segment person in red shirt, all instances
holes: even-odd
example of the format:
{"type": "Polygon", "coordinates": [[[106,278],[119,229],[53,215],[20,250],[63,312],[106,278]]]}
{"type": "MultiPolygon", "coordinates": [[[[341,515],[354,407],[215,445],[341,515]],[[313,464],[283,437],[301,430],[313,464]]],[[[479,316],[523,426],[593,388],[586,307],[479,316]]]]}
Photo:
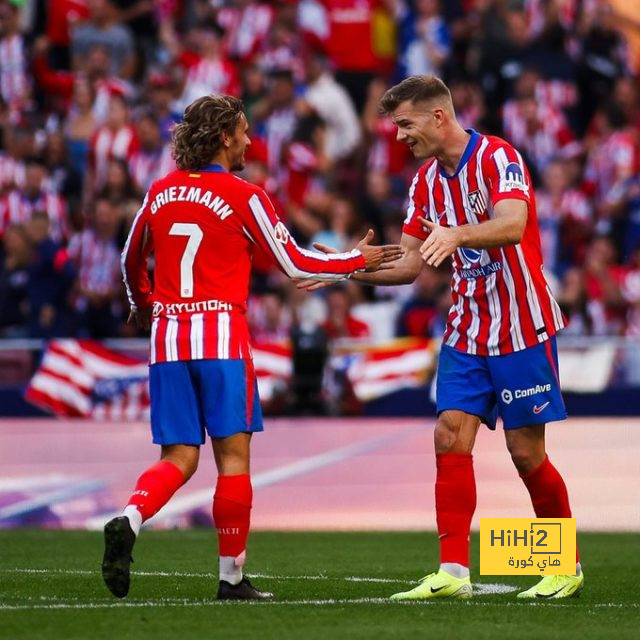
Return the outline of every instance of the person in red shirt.
{"type": "Polygon", "coordinates": [[[101,573],[108,588],[117,598],[128,595],[131,553],[142,522],[153,516],[195,472],[206,433],[211,439],[219,475],[213,502],[213,517],[218,535],[220,562],[219,599],[266,599],[273,595],[254,588],[243,574],[252,500],[249,455],[252,432],[262,431],[262,419],[250,345],[246,312],[254,244],[269,254],[288,277],[340,281],[359,270],[376,269],[402,254],[398,246],[371,247],[372,231],[350,252],[328,256],[299,248],[263,190],[230,173],[245,168],[245,152],[250,143],[242,102],[232,96],[204,96],[191,103],[174,131],[174,155],[178,169],[152,184],[133,222],[122,255],[122,271],[131,309],[130,320],[151,329],[150,370],[151,426],[155,443],[161,445],[161,460],[141,475],[124,511],[105,525],[105,549],[101,573]],[[152,285],[146,266],[152,252],[156,261],[152,285]]]}
{"type": "Polygon", "coordinates": [[[339,286],[331,289],[327,294],[327,306],[328,318],[323,327],[328,338],[332,339],[343,338],[365,338],[370,336],[370,330],[367,324],[353,316],[351,312],[351,301],[347,289],[343,287],[339,286]]]}

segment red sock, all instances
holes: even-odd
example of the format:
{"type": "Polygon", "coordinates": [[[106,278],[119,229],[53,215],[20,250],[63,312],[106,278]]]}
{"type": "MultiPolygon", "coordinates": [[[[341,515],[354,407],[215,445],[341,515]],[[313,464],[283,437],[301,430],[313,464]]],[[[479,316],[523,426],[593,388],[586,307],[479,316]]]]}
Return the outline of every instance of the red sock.
{"type": "Polygon", "coordinates": [[[157,513],[169,500],[174,493],[184,482],[183,472],[173,463],[166,461],[160,461],[146,470],[138,479],[134,492],[128,501],[128,505],[135,505],[141,514],[143,522],[157,513]]]}
{"type": "Polygon", "coordinates": [[[249,473],[239,475],[222,475],[218,477],[213,503],[213,520],[218,534],[219,556],[227,556],[238,557],[245,552],[250,524],[250,515],[252,504],[252,487],[249,473]]]}
{"type": "Polygon", "coordinates": [[[435,490],[435,497],[437,524],[440,541],[440,563],[456,563],[469,567],[469,538],[471,521],[476,505],[476,491],[472,455],[463,453],[444,453],[436,455],[437,472],[435,490]]]}
{"type": "MultiPolygon", "coordinates": [[[[551,463],[547,455],[544,460],[538,467],[521,477],[530,495],[536,516],[540,518],[571,518],[571,512],[567,489],[562,477],[557,470],[551,463]]],[[[576,562],[580,562],[577,547],[576,546],[576,562]]]]}

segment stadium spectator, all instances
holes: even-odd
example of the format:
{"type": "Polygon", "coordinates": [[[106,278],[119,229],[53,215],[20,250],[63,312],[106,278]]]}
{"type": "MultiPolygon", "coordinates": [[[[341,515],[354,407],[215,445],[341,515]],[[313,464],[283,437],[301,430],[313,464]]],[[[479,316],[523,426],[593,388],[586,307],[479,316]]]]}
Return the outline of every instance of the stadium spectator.
{"type": "Polygon", "coordinates": [[[138,139],[136,130],[130,121],[129,108],[125,99],[121,94],[115,93],[110,97],[108,115],[105,124],[97,128],[93,135],[90,143],[89,162],[89,171],[87,175],[87,194],[96,194],[106,183],[109,162],[115,158],[129,161],[138,148],[138,139]]]}
{"type": "Polygon", "coordinates": [[[125,218],[131,220],[139,207],[140,197],[145,192],[140,190],[134,182],[129,169],[129,163],[122,159],[118,158],[113,158],[108,163],[105,183],[98,196],[120,204],[122,208],[122,212],[125,218]]]}
{"type": "Polygon", "coordinates": [[[69,237],[70,233],[66,202],[52,188],[51,179],[48,173],[44,160],[38,157],[31,157],[26,161],[24,183],[22,188],[11,190],[0,202],[0,234],[11,224],[26,224],[37,213],[43,212],[49,219],[48,234],[53,241],[59,243],[66,241],[69,237]]]}
{"type": "Polygon", "coordinates": [[[222,8],[218,14],[218,22],[225,32],[225,49],[232,58],[243,63],[250,62],[260,49],[271,27],[274,17],[274,9],[270,4],[261,1],[255,2],[248,0],[239,0],[222,8]]]}
{"type": "Polygon", "coordinates": [[[401,52],[401,58],[405,75],[423,75],[434,74],[439,76],[449,54],[451,38],[447,24],[443,17],[439,0],[416,0],[414,4],[415,14],[412,18],[412,34],[401,52]]]}
{"type": "Polygon", "coordinates": [[[68,254],[75,266],[77,277],[75,308],[80,316],[81,325],[89,337],[98,339],[112,336],[123,321],[123,310],[120,304],[120,248],[118,244],[118,235],[122,221],[122,212],[116,203],[103,196],[95,201],[95,209],[90,226],[73,236],[69,243],[68,254]]]}
{"type": "Polygon", "coordinates": [[[259,133],[263,130],[268,152],[268,166],[270,174],[278,181],[282,180],[282,169],[283,153],[285,146],[292,138],[297,122],[297,113],[295,107],[295,89],[292,71],[288,69],[274,70],[269,77],[269,90],[266,97],[261,101],[260,105],[254,105],[254,118],[261,123],[256,126],[259,133]]]}
{"type": "Polygon", "coordinates": [[[545,270],[559,276],[567,266],[583,263],[588,243],[594,230],[594,218],[590,201],[582,191],[570,185],[570,175],[564,160],[557,158],[549,162],[544,170],[542,188],[536,192],[536,201],[543,259],[545,270]]]}
{"type": "Polygon", "coordinates": [[[33,248],[28,269],[27,289],[30,319],[29,337],[46,338],[74,335],[76,327],[74,317],[69,305],[69,297],[75,277],[75,271],[65,248],[51,238],[49,216],[44,211],[36,211],[25,224],[26,231],[33,248]]]}
{"type": "Polygon", "coordinates": [[[619,107],[613,103],[609,103],[606,107],[601,109],[596,115],[593,127],[596,131],[594,140],[592,140],[585,170],[585,187],[596,198],[599,217],[598,231],[606,233],[611,230],[610,222],[603,214],[607,212],[604,204],[607,194],[618,187],[633,174],[636,166],[637,142],[633,132],[629,129],[623,113],[619,107]]]}
{"type": "Polygon", "coordinates": [[[92,49],[98,46],[106,48],[110,71],[112,75],[127,79],[133,75],[135,68],[135,51],[133,38],[128,27],[119,22],[115,3],[110,0],[88,0],[89,17],[87,21],[74,26],[71,38],[72,64],[74,69],[83,69],[83,61],[92,49]]]}
{"type": "Polygon", "coordinates": [[[305,83],[306,87],[303,99],[322,119],[326,126],[326,144],[325,151],[332,164],[351,156],[356,149],[361,137],[359,120],[350,97],[343,87],[337,82],[328,67],[328,60],[324,54],[316,50],[310,50],[305,57],[305,83]]]}
{"type": "Polygon", "coordinates": [[[257,343],[271,343],[284,341],[289,338],[292,326],[290,312],[286,305],[287,298],[283,289],[270,288],[263,291],[260,295],[253,298],[249,306],[249,327],[252,339],[257,343]]]}
{"type": "Polygon", "coordinates": [[[622,283],[627,270],[624,266],[617,263],[615,246],[610,238],[604,235],[599,235],[592,240],[587,251],[584,262],[585,286],[587,291],[589,311],[593,323],[592,328],[594,335],[618,335],[623,333],[626,305],[621,290],[622,283]]]}
{"type": "Polygon", "coordinates": [[[367,338],[370,334],[370,330],[368,325],[354,316],[352,312],[353,305],[349,289],[344,286],[337,286],[328,290],[326,298],[327,308],[327,319],[322,326],[327,337],[331,340],[342,338],[367,338]]]}
{"type": "Polygon", "coordinates": [[[147,94],[151,113],[160,127],[162,138],[164,142],[169,142],[172,128],[178,119],[172,110],[171,105],[173,101],[174,81],[169,72],[155,71],[149,75],[147,83],[147,94]]]}
{"type": "Polygon", "coordinates": [[[1,0],[0,5],[0,96],[9,109],[10,120],[15,126],[20,121],[21,111],[29,106],[31,95],[31,85],[27,67],[27,53],[24,39],[20,31],[20,17],[18,4],[5,0],[1,0]]]}
{"type": "Polygon", "coordinates": [[[27,337],[27,328],[29,320],[28,287],[29,274],[32,246],[24,225],[14,224],[7,228],[2,239],[2,251],[0,255],[0,336],[7,338],[27,337]]]}
{"type": "Polygon", "coordinates": [[[448,269],[444,272],[424,268],[418,275],[413,284],[413,294],[403,305],[398,315],[395,333],[397,337],[439,337],[438,331],[441,327],[438,304],[443,294],[448,291],[448,269]]]}
{"type": "Polygon", "coordinates": [[[137,190],[141,193],[146,193],[153,181],[168,173],[176,167],[172,157],[171,148],[168,143],[164,143],[159,123],[153,115],[148,114],[140,117],[136,123],[137,136],[139,141],[139,149],[132,154],[129,164],[131,176],[137,190]]]}
{"type": "Polygon", "coordinates": [[[375,50],[373,29],[374,13],[378,4],[377,0],[323,0],[327,15],[328,25],[328,35],[326,43],[326,49],[335,71],[335,77],[348,91],[358,112],[362,112],[366,101],[369,84],[373,80],[379,61],[375,50]],[[352,46],[356,41],[359,46],[352,46]]]}
{"type": "Polygon", "coordinates": [[[564,334],[578,336],[594,335],[594,319],[591,314],[585,279],[585,272],[580,267],[572,267],[565,271],[558,296],[558,302],[563,314],[567,319],[568,325],[564,334]]]}
{"type": "Polygon", "coordinates": [[[75,171],[83,175],[86,169],[89,156],[90,142],[98,124],[93,108],[95,96],[91,83],[81,75],[75,79],[73,86],[73,96],[64,127],[65,134],[69,148],[70,161],[75,171]]]}
{"type": "MultiPolygon", "coordinates": [[[[325,226],[334,198],[349,198],[378,234],[397,234],[400,204],[413,175],[413,160],[407,146],[398,143],[393,123],[377,111],[391,72],[400,73],[408,43],[417,50],[425,44],[417,33],[436,35],[436,66],[450,87],[460,123],[483,132],[504,136],[526,154],[534,180],[546,181],[537,194],[547,273],[563,278],[565,270],[582,269],[592,225],[615,243],[617,267],[628,261],[640,235],[635,193],[640,125],[638,90],[638,13],[634,4],[620,0],[543,0],[474,2],[422,0],[305,0],[301,2],[234,1],[147,2],[143,0],[59,0],[23,3],[0,0],[0,198],[24,188],[26,159],[45,154],[52,185],[78,228],[85,211],[92,212],[103,181],[93,182],[95,152],[105,168],[113,155],[130,162],[136,149],[121,153],[105,138],[101,149],[89,150],[95,132],[122,109],[110,107],[114,95],[124,96],[130,112],[126,126],[147,139],[131,167],[142,187],[149,182],[157,146],[148,113],[157,120],[165,144],[176,120],[190,101],[225,84],[224,74],[231,78],[245,100],[254,140],[244,177],[258,181],[286,213],[303,243],[325,226]],[[313,124],[318,140],[302,139],[293,132],[307,128],[311,107],[325,120],[325,145],[319,144],[321,126],[313,124]],[[558,178],[564,163],[565,195],[548,198],[546,167],[558,178]],[[353,108],[337,99],[346,92],[360,95],[361,123],[353,123],[353,108]],[[72,175],[86,176],[80,206],[72,175]],[[70,42],[83,52],[68,64],[70,42]],[[276,109],[272,96],[273,87],[286,97],[276,109]],[[63,129],[67,148],[61,146],[56,130],[63,129]],[[301,56],[303,45],[314,54],[301,56]],[[439,37],[449,31],[449,44],[439,37]],[[195,78],[199,63],[205,71],[195,78]]],[[[375,298],[405,297],[406,291],[375,292],[375,298]]],[[[255,268],[264,274],[273,266],[256,255],[255,268]]],[[[625,327],[596,323],[597,330],[625,331],[625,327]]]]}

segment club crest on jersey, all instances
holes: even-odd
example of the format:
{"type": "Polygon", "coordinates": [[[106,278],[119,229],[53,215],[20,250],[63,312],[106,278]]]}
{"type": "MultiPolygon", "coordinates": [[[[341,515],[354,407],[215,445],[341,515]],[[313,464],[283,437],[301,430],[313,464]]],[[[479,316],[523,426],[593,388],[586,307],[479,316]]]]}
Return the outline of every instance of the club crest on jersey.
{"type": "Polygon", "coordinates": [[[523,172],[519,164],[511,161],[504,169],[502,178],[501,191],[510,191],[514,189],[522,190],[528,193],[528,189],[523,172]]]}
{"type": "Polygon", "coordinates": [[[274,231],[275,239],[282,244],[286,245],[288,243],[290,235],[289,232],[283,223],[284,222],[279,221],[275,226],[274,231]]]}
{"type": "Polygon", "coordinates": [[[481,214],[485,212],[486,208],[486,201],[484,196],[482,192],[478,190],[470,192],[468,196],[468,204],[471,209],[477,214],[481,214]]]}
{"type": "Polygon", "coordinates": [[[155,317],[159,316],[162,312],[164,310],[164,306],[162,302],[155,301],[153,304],[152,312],[152,316],[155,317]]]}

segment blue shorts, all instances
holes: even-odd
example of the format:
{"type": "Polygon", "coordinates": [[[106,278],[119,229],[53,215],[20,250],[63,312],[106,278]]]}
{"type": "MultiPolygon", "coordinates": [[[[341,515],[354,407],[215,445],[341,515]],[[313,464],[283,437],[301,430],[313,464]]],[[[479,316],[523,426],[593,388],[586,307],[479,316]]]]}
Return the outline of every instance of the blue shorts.
{"type": "Polygon", "coordinates": [[[502,417],[505,430],[564,419],[567,415],[559,385],[556,341],[554,337],[542,343],[510,354],[496,356],[479,356],[460,351],[446,345],[442,345],[439,358],[436,384],[437,414],[445,410],[460,410],[479,417],[490,429],[495,429],[497,416],[502,417]]]}
{"type": "Polygon", "coordinates": [[[242,432],[263,431],[262,415],[255,375],[252,362],[241,359],[206,359],[185,361],[156,363],[150,366],[151,426],[154,444],[167,445],[178,444],[199,445],[205,443],[205,431],[210,437],[223,438],[242,432]]]}

